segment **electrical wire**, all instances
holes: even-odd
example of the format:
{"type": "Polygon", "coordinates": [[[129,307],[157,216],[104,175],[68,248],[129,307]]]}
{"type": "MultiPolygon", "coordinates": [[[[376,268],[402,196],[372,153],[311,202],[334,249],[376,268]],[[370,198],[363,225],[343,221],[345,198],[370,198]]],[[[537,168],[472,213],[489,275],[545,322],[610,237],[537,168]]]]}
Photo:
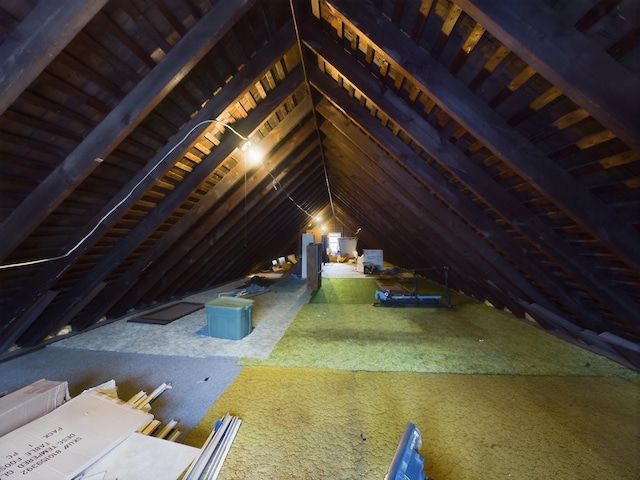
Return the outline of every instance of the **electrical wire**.
{"type": "Polygon", "coordinates": [[[279,180],[275,177],[262,161],[261,159],[260,162],[274,182],[274,187],[276,190],[279,188],[297,208],[311,218],[315,218],[310,212],[303,207],[298,204],[287,191],[282,185],[279,180]]]}
{"type": "Polygon", "coordinates": [[[79,248],[98,228],[112,213],[129,199],[140,185],[163,163],[165,159],[175,151],[195,130],[204,125],[214,123],[222,125],[230,130],[245,142],[241,147],[244,152],[250,144],[250,140],[241,134],[227,123],[214,119],[200,122],[190,129],[188,133],[159,160],[136,184],[125,197],[109,210],[83,238],[78,241],[74,247],[62,255],[35,260],[5,265],[0,265],[0,270],[40,264],[58,260],[66,258],[79,248]]]}
{"type": "MultiPolygon", "coordinates": [[[[100,219],[93,228],[70,249],[62,255],[35,260],[4,265],[0,265],[0,270],[15,268],[34,265],[60,260],[68,257],[80,247],[100,226],[109,216],[130,198],[138,187],[163,163],[165,159],[181,146],[190,135],[201,126],[215,123],[223,126],[228,129],[237,136],[244,141],[241,147],[242,152],[247,152],[251,145],[249,138],[241,134],[234,128],[230,125],[218,120],[212,119],[200,122],[191,128],[184,137],[165,154],[160,159],[135,185],[123,199],[122,199],[106,213],[100,219]]],[[[275,183],[285,194],[292,203],[301,211],[311,218],[315,218],[308,211],[297,203],[260,159],[260,162],[275,183]]],[[[247,246],[246,205],[246,158],[245,160],[245,227],[245,247],[247,246]]],[[[329,188],[328,179],[326,176],[326,165],[325,167],[325,177],[329,188]]]]}

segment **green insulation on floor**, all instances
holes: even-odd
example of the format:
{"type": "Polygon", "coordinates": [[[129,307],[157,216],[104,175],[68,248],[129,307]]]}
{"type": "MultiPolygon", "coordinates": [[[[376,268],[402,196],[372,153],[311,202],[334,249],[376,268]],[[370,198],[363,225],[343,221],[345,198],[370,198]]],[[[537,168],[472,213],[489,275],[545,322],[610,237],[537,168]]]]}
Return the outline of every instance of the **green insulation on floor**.
{"type": "Polygon", "coordinates": [[[201,446],[217,419],[229,412],[244,420],[219,478],[229,480],[298,479],[302,480],[383,479],[407,421],[412,421],[421,429],[423,442],[420,454],[426,459],[426,473],[435,480],[520,479],[635,479],[640,468],[638,382],[616,378],[437,374],[334,371],[330,370],[268,367],[246,367],[186,440],[189,445],[201,446]]]}
{"type": "Polygon", "coordinates": [[[420,452],[426,461],[426,473],[435,480],[520,479],[636,479],[640,471],[640,375],[616,363],[546,333],[510,315],[460,296],[454,296],[454,309],[372,307],[376,283],[370,279],[323,279],[322,289],[300,311],[267,360],[243,359],[244,369],[185,442],[200,447],[217,419],[229,412],[244,420],[219,479],[383,479],[407,421],[415,423],[422,432],[423,444],[420,452]]]}
{"type": "Polygon", "coordinates": [[[367,279],[325,279],[321,290],[315,294],[310,304],[304,305],[268,359],[242,359],[242,365],[262,365],[374,371],[401,371],[439,373],[541,375],[618,376],[628,378],[640,378],[636,373],[606,358],[566,342],[508,314],[461,296],[455,296],[453,300],[454,308],[390,308],[373,306],[373,293],[376,289],[375,281],[367,279]]]}

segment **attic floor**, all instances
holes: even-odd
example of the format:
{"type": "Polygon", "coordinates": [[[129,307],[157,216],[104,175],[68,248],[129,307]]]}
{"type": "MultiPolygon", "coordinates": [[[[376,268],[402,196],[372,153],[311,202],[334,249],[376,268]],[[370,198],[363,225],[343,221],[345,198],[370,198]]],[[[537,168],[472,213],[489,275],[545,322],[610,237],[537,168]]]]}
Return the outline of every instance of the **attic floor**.
{"type": "MultiPolygon", "coordinates": [[[[172,382],[173,388],[154,402],[153,413],[162,420],[178,419],[181,430],[186,433],[196,426],[210,406],[233,381],[243,367],[237,365],[239,358],[266,358],[292,321],[300,307],[310,299],[303,279],[281,279],[260,297],[260,308],[254,310],[253,322],[255,327],[251,335],[240,340],[227,340],[196,334],[207,322],[204,308],[164,326],[127,322],[132,318],[145,312],[136,312],[120,319],[51,343],[44,348],[23,355],[15,356],[2,362],[0,380],[0,392],[11,392],[43,378],[68,382],[71,395],[75,396],[84,390],[112,379],[116,381],[120,398],[127,399],[142,389],[150,392],[163,382],[172,382]],[[177,363],[176,356],[182,357],[177,363]]],[[[246,283],[246,279],[239,280],[181,299],[190,302],[205,302],[246,283]]],[[[324,277],[363,277],[352,266],[343,264],[325,265],[323,273],[324,277]]],[[[269,278],[280,278],[281,274],[259,274],[269,278]]]]}
{"type": "MultiPolygon", "coordinates": [[[[301,306],[308,301],[309,294],[306,290],[304,280],[288,278],[279,280],[270,287],[268,292],[259,295],[259,308],[254,308],[253,322],[254,328],[251,334],[239,340],[232,340],[210,337],[202,330],[207,324],[207,314],[204,308],[166,325],[153,325],[128,321],[133,315],[78,335],[53,343],[53,348],[81,348],[93,350],[193,357],[234,357],[267,358],[294,318],[301,306]]],[[[232,292],[246,282],[245,278],[217,288],[183,298],[183,302],[205,303],[216,298],[222,293],[232,292]]]]}
{"type": "MultiPolygon", "coordinates": [[[[221,411],[242,412],[242,434],[235,441],[224,478],[262,479],[267,478],[333,479],[382,478],[397,440],[393,429],[402,429],[408,418],[421,427],[428,474],[435,480],[484,478],[549,478],[552,471],[556,478],[637,478],[640,468],[635,452],[640,444],[638,417],[639,381],[620,378],[546,375],[473,375],[331,370],[324,368],[286,368],[262,365],[310,297],[304,280],[291,278],[277,280],[268,293],[258,295],[252,334],[239,341],[218,339],[196,333],[207,323],[204,309],[165,326],[126,322],[130,316],[59,341],[47,347],[3,363],[0,390],[14,390],[41,378],[68,380],[72,396],[93,385],[115,378],[121,398],[128,398],[141,389],[148,391],[169,380],[174,386],[153,403],[153,413],[164,422],[177,418],[188,443],[197,447],[221,411]],[[239,366],[239,359],[255,359],[256,366],[239,366]],[[331,429],[329,440],[327,426],[340,422],[344,428],[331,429]],[[311,456],[309,442],[316,446],[311,456]],[[390,413],[380,417],[381,409],[390,413]]],[[[363,278],[352,265],[327,264],[323,269],[323,278],[363,278]]],[[[183,299],[194,302],[205,302],[244,283],[244,279],[183,299]]]]}

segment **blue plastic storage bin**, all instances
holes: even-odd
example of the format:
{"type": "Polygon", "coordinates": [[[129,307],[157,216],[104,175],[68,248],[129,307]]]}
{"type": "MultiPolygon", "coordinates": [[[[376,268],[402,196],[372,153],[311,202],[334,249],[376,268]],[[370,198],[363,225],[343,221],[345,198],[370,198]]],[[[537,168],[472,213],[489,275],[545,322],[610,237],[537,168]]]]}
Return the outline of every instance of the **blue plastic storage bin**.
{"type": "Polygon", "coordinates": [[[219,297],[205,304],[207,315],[208,331],[208,335],[214,337],[235,340],[239,340],[246,336],[251,332],[252,322],[252,314],[254,301],[250,299],[231,297],[219,297]]]}

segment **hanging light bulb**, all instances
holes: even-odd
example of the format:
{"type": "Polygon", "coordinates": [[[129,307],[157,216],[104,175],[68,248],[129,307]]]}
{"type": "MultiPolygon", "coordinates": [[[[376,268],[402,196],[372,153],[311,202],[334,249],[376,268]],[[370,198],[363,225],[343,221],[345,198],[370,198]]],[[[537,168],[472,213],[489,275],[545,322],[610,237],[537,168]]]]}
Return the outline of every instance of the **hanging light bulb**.
{"type": "MultiPolygon", "coordinates": [[[[250,164],[255,165],[261,162],[263,155],[261,151],[257,148],[254,146],[250,146],[249,149],[245,150],[243,149],[248,160],[249,160],[250,164]]],[[[251,143],[249,142],[244,142],[247,143],[251,143]]]]}

